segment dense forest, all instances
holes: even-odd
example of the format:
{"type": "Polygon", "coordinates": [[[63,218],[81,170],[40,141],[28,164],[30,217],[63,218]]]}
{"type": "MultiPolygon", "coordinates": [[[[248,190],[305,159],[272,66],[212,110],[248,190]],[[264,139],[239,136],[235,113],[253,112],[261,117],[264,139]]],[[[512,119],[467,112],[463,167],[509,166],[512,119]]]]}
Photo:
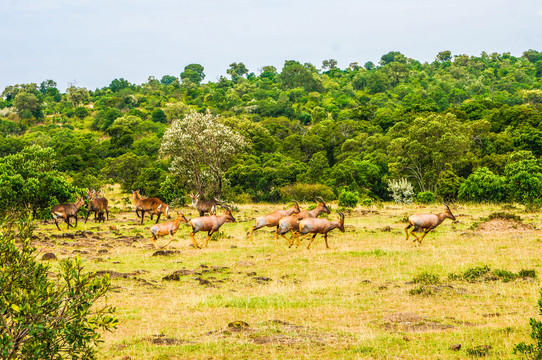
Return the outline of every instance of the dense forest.
{"type": "MultiPolygon", "coordinates": [[[[482,53],[479,57],[439,52],[432,63],[422,63],[397,52],[386,53],[378,63],[353,64],[342,70],[333,59],[323,61],[320,68],[312,64],[286,60],[281,71],[268,65],[253,73],[242,62],[230,64],[225,75],[215,82],[205,82],[204,67],[198,64],[188,64],[178,76],[149,77],[147,82],[137,85],[119,77],[101,89],[91,90],[73,85],[61,93],[53,79],[36,84],[15,84],[4,88],[0,100],[0,209],[29,206],[37,215],[58,201],[74,200],[74,193],[85,188],[99,188],[106,183],[120,183],[125,191],[138,189],[147,196],[159,196],[168,202],[185,201],[188,192],[201,191],[208,197],[217,195],[236,202],[287,201],[293,197],[302,199],[316,193],[328,199],[335,199],[344,194],[355,195],[356,201],[390,200],[389,181],[406,178],[415,192],[450,201],[514,201],[538,205],[542,191],[542,168],[539,160],[542,152],[542,52],[527,50],[518,58],[506,53],[482,53]],[[196,182],[192,170],[174,165],[175,157],[161,154],[164,136],[175,121],[200,113],[240,136],[242,144],[231,155],[223,154],[222,167],[214,172],[200,171],[196,182]]],[[[204,161],[218,152],[219,147],[209,151],[195,167],[214,168],[204,161]]],[[[186,148],[196,152],[208,146],[186,143],[186,148]]],[[[183,141],[177,142],[177,153],[183,153],[183,141]]]]}

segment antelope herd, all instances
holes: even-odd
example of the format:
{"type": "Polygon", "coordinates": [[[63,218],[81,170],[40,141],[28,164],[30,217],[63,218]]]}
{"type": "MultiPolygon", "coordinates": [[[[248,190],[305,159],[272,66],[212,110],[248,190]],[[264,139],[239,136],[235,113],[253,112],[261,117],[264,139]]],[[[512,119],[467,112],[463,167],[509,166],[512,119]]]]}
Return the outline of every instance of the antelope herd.
{"type": "MultiPolygon", "coordinates": [[[[149,213],[151,220],[157,215],[156,223],[150,227],[152,244],[158,249],[157,238],[169,235],[170,239],[162,248],[167,247],[174,239],[173,235],[177,232],[181,222],[191,226],[190,236],[194,247],[199,248],[208,247],[209,238],[227,222],[236,222],[229,205],[218,199],[203,201],[199,199],[200,195],[190,195],[192,202],[191,206],[197,210],[200,216],[188,220],[181,211],[174,220],[158,224],[162,213],[167,219],[171,218],[169,205],[156,198],[142,197],[138,191],[132,191],[132,199],[136,215],[141,220],[139,224],[143,224],[145,212],[149,213]],[[200,231],[208,232],[204,243],[200,244],[195,240],[195,234],[200,231]],[[218,205],[226,211],[220,215],[216,214],[218,205]]],[[[276,245],[278,245],[278,235],[282,236],[288,243],[291,248],[295,241],[298,247],[303,238],[312,235],[307,247],[308,250],[318,233],[324,236],[325,246],[329,249],[327,237],[329,232],[337,228],[344,233],[344,213],[338,212],[339,218],[334,221],[317,217],[322,213],[331,214],[322,197],[316,197],[317,205],[311,210],[301,210],[298,202],[293,199],[293,206],[285,210],[280,209],[268,214],[255,218],[255,224],[247,233],[247,237],[252,241],[254,231],[264,227],[275,227],[274,236],[276,245]],[[289,232],[293,233],[290,239],[285,236],[289,232]]],[[[446,208],[444,212],[439,214],[413,214],[408,219],[408,224],[405,228],[407,242],[410,234],[415,237],[414,243],[420,245],[425,236],[439,225],[447,218],[456,220],[448,205],[444,204],[446,208]],[[423,231],[421,238],[413,233],[423,231]]],[[[77,226],[77,214],[85,203],[84,198],[78,195],[76,203],[59,204],[52,207],[51,211],[56,227],[60,230],[57,219],[63,218],[68,228],[77,226]],[[70,224],[70,217],[75,218],[75,225],[70,224]]],[[[91,212],[94,212],[94,222],[103,222],[109,219],[108,200],[95,190],[87,192],[88,204],[85,220],[85,224],[91,212]]]]}

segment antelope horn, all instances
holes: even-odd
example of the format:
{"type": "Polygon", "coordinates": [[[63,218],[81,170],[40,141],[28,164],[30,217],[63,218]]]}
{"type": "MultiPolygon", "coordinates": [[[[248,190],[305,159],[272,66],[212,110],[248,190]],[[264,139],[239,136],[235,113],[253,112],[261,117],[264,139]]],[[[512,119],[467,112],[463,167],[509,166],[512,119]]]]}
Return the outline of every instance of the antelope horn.
{"type": "Polygon", "coordinates": [[[316,197],[317,200],[325,204],[325,202],[322,197],[318,197],[320,196],[316,197]]]}
{"type": "Polygon", "coordinates": [[[345,215],[341,212],[338,212],[338,214],[339,214],[342,221],[344,221],[344,219],[345,215]]]}
{"type": "Polygon", "coordinates": [[[445,205],[450,212],[451,210],[447,204],[445,203],[442,204],[445,205]]]}
{"type": "Polygon", "coordinates": [[[299,208],[299,205],[297,201],[293,199],[292,198],[292,202],[294,202],[299,208]]]}

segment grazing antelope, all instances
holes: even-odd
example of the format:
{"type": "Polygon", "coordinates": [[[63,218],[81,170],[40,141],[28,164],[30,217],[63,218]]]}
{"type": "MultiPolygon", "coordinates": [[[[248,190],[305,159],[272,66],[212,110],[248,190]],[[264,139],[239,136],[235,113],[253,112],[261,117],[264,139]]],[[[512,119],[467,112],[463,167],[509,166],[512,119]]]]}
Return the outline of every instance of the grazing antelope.
{"type": "Polygon", "coordinates": [[[405,227],[406,238],[407,242],[409,238],[409,233],[408,228],[414,227],[410,233],[417,239],[414,242],[418,241],[420,246],[423,239],[430,231],[434,229],[438,226],[447,218],[448,218],[454,221],[456,220],[455,216],[452,213],[448,205],[444,204],[446,206],[446,210],[442,213],[438,214],[417,214],[411,215],[408,219],[408,226],[405,227]],[[414,232],[418,232],[420,230],[424,230],[422,235],[420,239],[414,232]]]}
{"type": "MultiPolygon", "coordinates": [[[[304,210],[297,214],[292,215],[281,218],[279,222],[279,228],[277,231],[278,235],[280,235],[287,240],[290,245],[293,245],[294,239],[296,234],[299,229],[299,221],[305,218],[316,218],[321,213],[325,213],[329,214],[330,212],[326,205],[324,201],[321,197],[316,197],[318,204],[312,211],[304,210]],[[294,234],[290,240],[284,235],[290,231],[292,231],[294,234]]],[[[299,244],[299,238],[298,241],[299,244]]]]}
{"type": "Polygon", "coordinates": [[[205,213],[209,213],[211,215],[216,215],[217,205],[218,205],[220,201],[215,198],[214,200],[210,200],[204,201],[199,200],[200,194],[193,195],[191,194],[189,195],[192,199],[192,203],[191,206],[196,209],[199,213],[200,216],[204,216],[205,213]]]}
{"type": "Polygon", "coordinates": [[[108,209],[108,200],[104,197],[98,197],[99,193],[94,190],[91,192],[89,189],[88,194],[89,203],[87,215],[85,219],[85,223],[86,223],[91,212],[94,212],[94,220],[99,222],[100,221],[105,222],[104,211],[107,215],[107,220],[109,220],[108,209]]]}
{"type": "MultiPolygon", "coordinates": [[[[341,232],[345,233],[344,224],[344,214],[340,212],[339,213],[340,218],[335,221],[331,221],[327,219],[323,218],[308,218],[304,219],[299,222],[299,229],[298,233],[304,235],[312,233],[313,234],[309,243],[306,249],[309,249],[317,234],[323,234],[327,250],[329,248],[327,238],[327,233],[334,229],[338,227],[341,232]]],[[[298,236],[298,246],[299,244],[299,234],[298,236]]]]}
{"type": "Polygon", "coordinates": [[[80,209],[85,203],[83,197],[78,196],[76,202],[74,203],[58,204],[52,207],[51,212],[53,218],[59,231],[60,229],[57,220],[59,218],[63,218],[67,224],[67,230],[71,226],[76,228],[78,220],[77,214],[80,209]],[[75,226],[70,225],[69,218],[74,216],[75,220],[75,226]]]}
{"type": "Polygon", "coordinates": [[[162,213],[166,218],[170,219],[171,217],[169,213],[169,206],[157,198],[151,198],[141,197],[138,190],[133,192],[133,202],[136,208],[135,212],[139,218],[139,212],[141,212],[141,224],[143,224],[145,211],[150,214],[152,221],[153,215],[157,215],[156,223],[158,223],[162,213]]]}
{"type": "Polygon", "coordinates": [[[272,227],[276,227],[275,238],[275,242],[278,246],[278,236],[277,232],[279,227],[279,222],[281,218],[295,214],[298,214],[300,211],[299,204],[294,199],[294,206],[286,210],[276,210],[275,212],[256,218],[256,225],[251,228],[249,232],[249,238],[253,241],[253,232],[265,226],[272,227]]]}
{"type": "Polygon", "coordinates": [[[150,231],[153,237],[150,239],[153,243],[156,249],[158,244],[156,242],[157,238],[161,236],[170,235],[170,239],[168,243],[161,248],[168,247],[173,240],[173,236],[176,232],[181,222],[189,223],[188,221],[181,211],[176,218],[172,221],[167,222],[159,224],[155,224],[151,226],[150,231]]]}
{"type": "Polygon", "coordinates": [[[219,216],[215,215],[205,216],[194,218],[189,221],[192,227],[192,231],[190,235],[195,247],[202,248],[195,239],[194,234],[200,231],[207,231],[208,233],[205,243],[205,247],[208,247],[208,242],[212,235],[219,230],[220,227],[226,222],[235,222],[235,219],[231,213],[231,211],[228,206],[224,206],[226,212],[219,216]]]}

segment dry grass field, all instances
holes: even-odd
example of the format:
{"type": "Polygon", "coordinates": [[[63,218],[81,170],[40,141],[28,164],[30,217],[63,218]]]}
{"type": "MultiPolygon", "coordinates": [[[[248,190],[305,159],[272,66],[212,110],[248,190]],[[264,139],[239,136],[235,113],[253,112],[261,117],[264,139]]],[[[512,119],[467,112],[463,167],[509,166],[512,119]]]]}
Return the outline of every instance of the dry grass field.
{"type": "MultiPolygon", "coordinates": [[[[427,206],[400,206],[390,203],[368,209],[358,208],[346,214],[346,234],[335,230],[329,236],[330,250],[319,235],[308,251],[305,239],[299,248],[289,248],[283,238],[276,247],[270,227],[256,231],[252,242],[245,236],[255,217],[275,210],[279,205],[238,205],[237,223],[226,223],[205,250],[190,247],[189,227],[181,225],[169,253],[159,255],[149,241],[151,220],[140,226],[126,195],[113,194],[111,219],[104,224],[80,221],[76,229],[67,231],[64,222],[59,232],[53,222],[38,224],[36,245],[41,254],[52,252],[59,259],[78,256],[85,259],[88,272],[108,273],[112,280],[112,288],[106,301],[116,307],[120,325],[113,333],[104,333],[98,358],[107,359],[410,359],[516,358],[512,351],[515,344],[530,340],[529,317],[538,317],[537,302],[541,285],[538,277],[507,278],[505,270],[516,274],[523,270],[535,270],[540,277],[542,267],[542,216],[537,213],[524,213],[521,206],[508,207],[506,211],[521,216],[522,223],[505,220],[483,221],[489,214],[504,210],[498,205],[477,206],[460,204],[452,207],[458,222],[447,220],[418,247],[404,240],[405,215],[420,212],[441,212],[444,207],[438,204],[427,206]],[[456,344],[462,345],[459,350],[451,349],[456,344]]],[[[196,210],[183,208],[188,218],[196,216],[196,210]]],[[[329,218],[336,218],[337,204],[331,204],[332,212],[329,218]]],[[[199,233],[195,237],[202,243],[205,234],[199,233]]]]}

